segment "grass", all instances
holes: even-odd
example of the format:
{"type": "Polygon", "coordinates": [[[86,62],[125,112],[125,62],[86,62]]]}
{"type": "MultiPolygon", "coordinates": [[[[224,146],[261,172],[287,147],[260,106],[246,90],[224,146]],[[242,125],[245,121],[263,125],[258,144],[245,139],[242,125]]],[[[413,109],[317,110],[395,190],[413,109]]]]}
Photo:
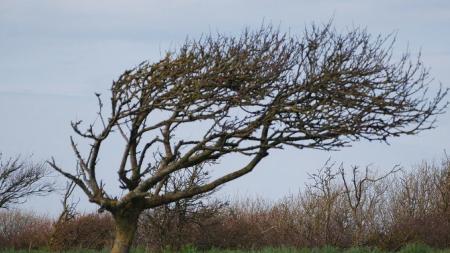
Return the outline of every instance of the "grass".
{"type": "MultiPolygon", "coordinates": [[[[249,253],[390,253],[376,249],[364,248],[356,248],[344,249],[344,250],[333,247],[328,247],[308,249],[306,248],[302,249],[282,248],[268,248],[260,250],[211,250],[204,252],[195,249],[191,247],[187,247],[177,253],[180,253],[249,253]]],[[[450,253],[450,249],[441,250],[433,249],[425,245],[419,244],[412,244],[403,248],[396,253],[450,253]]],[[[0,250],[0,253],[50,253],[50,251],[44,250],[0,250]]],[[[108,253],[108,250],[97,251],[93,250],[75,250],[73,251],[67,251],[64,253],[108,253]]],[[[145,251],[141,250],[133,250],[132,253],[145,253],[145,251]]],[[[172,251],[166,251],[163,253],[175,253],[172,251]]]]}

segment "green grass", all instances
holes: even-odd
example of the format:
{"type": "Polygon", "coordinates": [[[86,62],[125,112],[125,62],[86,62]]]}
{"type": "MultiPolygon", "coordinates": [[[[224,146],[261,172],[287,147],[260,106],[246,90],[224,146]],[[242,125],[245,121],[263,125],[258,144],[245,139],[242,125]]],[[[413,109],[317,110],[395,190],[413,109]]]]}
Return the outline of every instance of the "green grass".
{"type": "MultiPolygon", "coordinates": [[[[344,249],[344,250],[333,247],[328,247],[308,249],[306,248],[302,249],[282,248],[268,248],[260,250],[211,250],[204,252],[195,249],[191,247],[187,247],[182,250],[176,253],[391,253],[376,249],[364,248],[356,248],[344,249]]],[[[425,245],[419,244],[412,244],[403,248],[396,253],[450,253],[450,249],[440,250],[433,249],[425,245]]],[[[30,251],[26,250],[0,250],[0,253],[50,253],[50,251],[42,250],[34,250],[30,251]]],[[[99,251],[89,250],[75,250],[73,251],[67,251],[64,253],[108,253],[108,250],[99,251]]],[[[141,250],[133,250],[132,253],[145,253],[145,251],[141,250]]],[[[175,251],[166,251],[163,253],[175,253],[175,251]]]]}
{"type": "MultiPolygon", "coordinates": [[[[42,250],[34,250],[28,251],[30,250],[2,250],[0,253],[49,253],[52,251],[42,250]]],[[[87,250],[76,250],[72,251],[68,251],[65,253],[106,253],[109,251],[105,250],[103,251],[87,250]]]]}

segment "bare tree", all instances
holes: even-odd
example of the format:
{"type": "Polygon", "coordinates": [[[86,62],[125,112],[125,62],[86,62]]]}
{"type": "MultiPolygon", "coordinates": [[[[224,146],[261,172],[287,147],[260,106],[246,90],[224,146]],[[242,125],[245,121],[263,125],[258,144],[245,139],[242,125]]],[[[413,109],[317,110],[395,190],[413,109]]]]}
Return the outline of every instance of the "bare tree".
{"type": "Polygon", "coordinates": [[[52,182],[44,181],[44,178],[49,174],[44,163],[38,164],[34,164],[19,157],[2,160],[2,155],[0,152],[0,208],[9,208],[11,205],[18,204],[25,202],[27,197],[34,195],[44,195],[49,193],[53,190],[53,186],[52,182]]]}
{"type": "Polygon", "coordinates": [[[311,183],[306,183],[306,188],[301,197],[302,209],[306,215],[304,216],[313,218],[305,222],[309,228],[307,229],[309,242],[315,240],[317,245],[325,246],[326,245],[336,245],[337,240],[343,233],[335,233],[336,227],[332,225],[338,220],[335,214],[338,213],[344,215],[346,214],[339,209],[339,204],[343,190],[341,185],[339,185],[337,181],[339,173],[334,170],[335,163],[329,159],[317,172],[310,175],[310,179],[311,183]]]}
{"type": "Polygon", "coordinates": [[[450,158],[446,152],[444,159],[442,160],[440,168],[437,169],[438,173],[437,172],[434,176],[434,184],[436,188],[438,193],[437,195],[441,197],[439,202],[440,208],[444,213],[448,214],[448,218],[450,221],[450,158]]]}
{"type": "MultiPolygon", "coordinates": [[[[251,172],[272,150],[290,146],[299,149],[309,148],[326,150],[337,149],[359,139],[386,141],[390,137],[416,133],[434,127],[435,116],[443,112],[447,104],[442,102],[448,90],[440,89],[434,94],[429,95],[430,78],[420,59],[414,59],[406,52],[399,59],[392,57],[392,37],[373,37],[364,30],[356,29],[340,34],[329,25],[308,28],[300,39],[268,26],[255,31],[245,31],[240,36],[210,35],[197,40],[187,40],[179,49],[169,52],[157,63],[144,62],[132,69],[126,71],[112,84],[109,116],[104,111],[104,105],[98,93],[99,108],[97,124],[92,123],[83,129],[81,120],[72,123],[73,130],[80,137],[91,142],[88,154],[83,154],[72,137],[70,141],[79,166],[71,173],[52,160],[48,164],[81,187],[91,202],[112,213],[116,224],[116,238],[111,252],[128,252],[136,230],[138,218],[142,211],[210,191],[221,185],[251,172]],[[247,157],[246,162],[231,172],[227,172],[199,185],[191,185],[165,192],[160,191],[170,175],[189,170],[196,166],[214,162],[231,155],[247,157]],[[105,191],[104,183],[96,177],[100,151],[112,134],[119,134],[124,140],[123,155],[117,167],[118,179],[125,192],[122,196],[112,196],[105,191]]],[[[206,164],[208,170],[215,167],[206,164]]]]}
{"type": "Polygon", "coordinates": [[[63,209],[57,220],[57,224],[65,222],[74,219],[77,214],[77,213],[76,209],[79,202],[80,201],[75,201],[75,202],[70,199],[76,187],[76,186],[75,182],[71,181],[71,182],[66,183],[65,192],[64,190],[63,198],[61,202],[63,209]]]}
{"type": "Polygon", "coordinates": [[[63,197],[61,201],[62,206],[62,210],[56,221],[53,225],[53,230],[50,236],[49,242],[49,246],[52,250],[59,249],[61,244],[58,240],[58,235],[62,232],[60,231],[66,224],[66,223],[75,219],[77,215],[77,211],[76,209],[79,201],[73,201],[71,198],[73,194],[76,187],[75,182],[71,181],[66,183],[66,188],[65,186],[63,197]]]}
{"type": "Polygon", "coordinates": [[[347,177],[344,169],[342,165],[339,170],[344,188],[344,196],[347,201],[348,208],[350,212],[351,219],[354,226],[353,237],[353,246],[362,246],[363,240],[367,238],[369,230],[376,227],[375,217],[377,213],[376,207],[380,204],[388,188],[385,183],[385,179],[401,170],[399,166],[395,166],[390,171],[383,175],[378,177],[372,173],[368,167],[365,168],[364,173],[361,173],[359,166],[353,166],[350,175],[350,180],[347,177]]]}

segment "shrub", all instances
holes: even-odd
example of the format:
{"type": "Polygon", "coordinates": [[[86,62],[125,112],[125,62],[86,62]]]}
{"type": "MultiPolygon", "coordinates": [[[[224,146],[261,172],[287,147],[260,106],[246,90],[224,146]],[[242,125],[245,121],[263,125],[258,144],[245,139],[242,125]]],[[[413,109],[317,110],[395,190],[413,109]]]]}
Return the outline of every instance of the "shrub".
{"type": "Polygon", "coordinates": [[[60,251],[72,249],[92,249],[99,250],[111,247],[114,236],[114,227],[112,217],[108,215],[98,214],[87,214],[85,215],[79,215],[73,219],[55,225],[53,233],[53,237],[50,246],[51,250],[56,251],[60,251]]]}
{"type": "Polygon", "coordinates": [[[33,249],[45,247],[51,234],[52,224],[51,220],[45,217],[36,215],[37,214],[14,210],[12,211],[0,211],[0,249],[33,249]]]}

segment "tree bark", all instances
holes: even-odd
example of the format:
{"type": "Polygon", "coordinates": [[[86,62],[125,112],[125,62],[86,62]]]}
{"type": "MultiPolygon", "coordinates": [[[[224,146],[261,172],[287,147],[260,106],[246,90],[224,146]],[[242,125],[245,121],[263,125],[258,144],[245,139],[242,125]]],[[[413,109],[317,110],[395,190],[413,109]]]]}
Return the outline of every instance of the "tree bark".
{"type": "Polygon", "coordinates": [[[137,227],[138,219],[140,214],[140,210],[126,210],[114,213],[113,214],[115,225],[115,237],[111,253],[129,253],[131,248],[137,227]]]}

